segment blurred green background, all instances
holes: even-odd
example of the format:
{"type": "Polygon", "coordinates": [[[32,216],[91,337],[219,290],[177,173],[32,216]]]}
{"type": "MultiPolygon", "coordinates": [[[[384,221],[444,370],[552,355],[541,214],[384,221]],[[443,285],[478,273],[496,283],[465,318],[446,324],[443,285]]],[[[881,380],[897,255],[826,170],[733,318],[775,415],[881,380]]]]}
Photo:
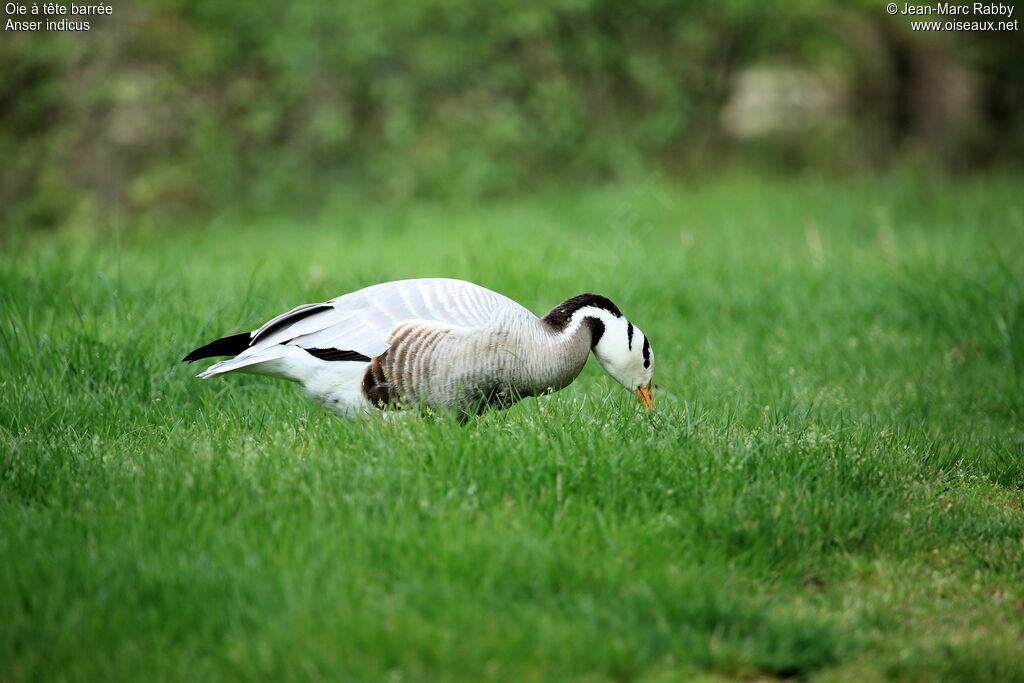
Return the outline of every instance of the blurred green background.
{"type": "Polygon", "coordinates": [[[1022,46],[1019,32],[913,32],[908,17],[888,17],[881,2],[642,1],[579,0],[479,2],[464,0],[215,3],[197,0],[154,0],[116,4],[112,16],[92,17],[89,33],[5,33],[0,49],[1,218],[6,226],[108,226],[123,218],[174,223],[229,212],[248,215],[321,212],[340,193],[379,203],[418,197],[504,197],[562,183],[576,185],[643,177],[653,171],[686,181],[740,168],[768,174],[818,173],[842,178],[907,166],[955,174],[1018,164],[1024,153],[1022,46]]]}

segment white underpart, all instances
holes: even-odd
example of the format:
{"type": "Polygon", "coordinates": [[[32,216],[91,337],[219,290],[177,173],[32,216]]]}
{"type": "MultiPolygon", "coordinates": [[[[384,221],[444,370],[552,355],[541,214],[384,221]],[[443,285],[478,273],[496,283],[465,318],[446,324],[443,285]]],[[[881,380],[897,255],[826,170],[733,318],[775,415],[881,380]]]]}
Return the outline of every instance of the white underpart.
{"type": "Polygon", "coordinates": [[[366,400],[362,393],[361,385],[368,363],[358,362],[331,362],[317,361],[320,365],[316,374],[302,383],[309,398],[336,415],[348,418],[353,418],[377,412],[366,400]],[[332,367],[322,367],[328,365],[332,367]]]}

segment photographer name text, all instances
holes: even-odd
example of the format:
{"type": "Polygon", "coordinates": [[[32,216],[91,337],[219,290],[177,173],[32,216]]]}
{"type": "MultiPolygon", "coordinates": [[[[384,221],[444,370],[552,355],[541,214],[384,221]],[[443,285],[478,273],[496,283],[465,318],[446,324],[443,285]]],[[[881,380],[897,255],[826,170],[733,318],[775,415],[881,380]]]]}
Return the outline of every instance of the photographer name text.
{"type": "MultiPolygon", "coordinates": [[[[1014,12],[1014,6],[1000,3],[978,3],[968,4],[938,3],[934,5],[917,5],[904,3],[897,11],[902,15],[917,15],[960,16],[979,15],[1011,18],[1014,12]]],[[[892,15],[891,8],[896,7],[895,3],[891,3],[889,7],[892,15]]]]}

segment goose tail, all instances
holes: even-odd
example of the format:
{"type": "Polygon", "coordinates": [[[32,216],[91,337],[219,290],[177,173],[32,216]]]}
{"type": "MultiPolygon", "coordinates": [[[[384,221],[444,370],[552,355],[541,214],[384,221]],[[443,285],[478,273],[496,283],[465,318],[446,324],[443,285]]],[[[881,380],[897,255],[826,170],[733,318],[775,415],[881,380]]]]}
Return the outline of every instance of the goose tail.
{"type": "Polygon", "coordinates": [[[257,352],[250,346],[254,334],[250,332],[244,332],[220,338],[193,350],[183,358],[181,362],[188,362],[221,356],[235,356],[215,363],[197,376],[204,379],[249,367],[248,372],[261,373],[262,368],[252,367],[278,359],[286,353],[282,347],[274,347],[257,352]]]}

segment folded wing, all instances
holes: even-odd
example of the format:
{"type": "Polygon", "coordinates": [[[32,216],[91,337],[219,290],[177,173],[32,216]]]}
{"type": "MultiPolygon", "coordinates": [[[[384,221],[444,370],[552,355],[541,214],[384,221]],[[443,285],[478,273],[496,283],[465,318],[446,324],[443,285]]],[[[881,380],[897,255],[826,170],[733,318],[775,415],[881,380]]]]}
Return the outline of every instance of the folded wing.
{"type": "Polygon", "coordinates": [[[511,308],[525,309],[513,300],[472,283],[458,280],[437,278],[404,280],[374,285],[319,304],[305,304],[274,318],[252,333],[251,345],[235,358],[216,364],[200,376],[209,376],[283,357],[298,347],[304,349],[335,349],[354,352],[370,358],[381,355],[389,348],[388,337],[398,324],[408,320],[428,320],[466,328],[486,327],[502,309],[511,308]]]}

